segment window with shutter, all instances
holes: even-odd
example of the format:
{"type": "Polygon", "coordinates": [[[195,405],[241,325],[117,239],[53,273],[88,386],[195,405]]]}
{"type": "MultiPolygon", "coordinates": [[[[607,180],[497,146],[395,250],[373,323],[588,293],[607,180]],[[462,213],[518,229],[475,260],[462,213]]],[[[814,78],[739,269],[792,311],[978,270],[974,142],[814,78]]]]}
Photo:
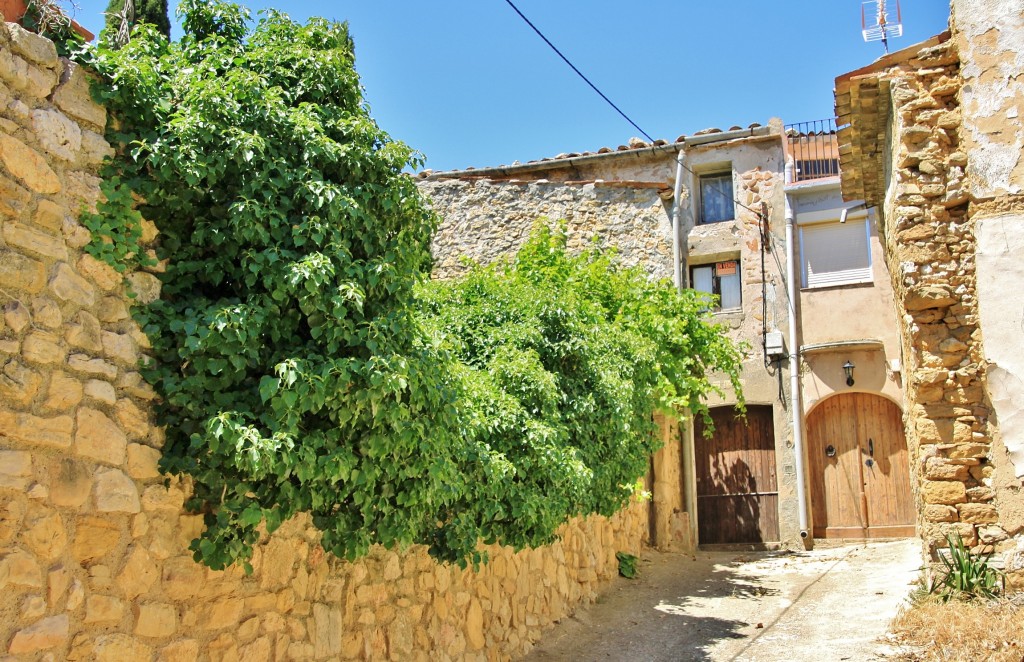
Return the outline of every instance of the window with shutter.
{"type": "Polygon", "coordinates": [[[844,224],[837,221],[800,226],[800,240],[803,288],[825,287],[872,282],[869,228],[867,217],[859,219],[849,219],[844,224]]]}

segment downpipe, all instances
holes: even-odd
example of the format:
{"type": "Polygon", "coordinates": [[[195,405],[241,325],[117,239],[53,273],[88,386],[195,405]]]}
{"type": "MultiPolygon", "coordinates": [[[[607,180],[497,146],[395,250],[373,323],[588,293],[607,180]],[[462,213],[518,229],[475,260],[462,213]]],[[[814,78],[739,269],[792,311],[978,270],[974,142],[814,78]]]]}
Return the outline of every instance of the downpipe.
{"type": "MultiPolygon", "coordinates": [[[[791,388],[791,410],[796,473],[796,484],[800,537],[805,540],[809,537],[808,508],[806,489],[806,468],[804,444],[804,430],[802,412],[802,398],[800,376],[800,359],[796,304],[797,299],[795,249],[795,213],[792,206],[789,193],[784,194],[785,202],[785,224],[787,269],[789,357],[791,388]]],[[[787,186],[793,183],[795,172],[795,166],[791,158],[787,158],[785,169],[785,182],[787,186]]]]}

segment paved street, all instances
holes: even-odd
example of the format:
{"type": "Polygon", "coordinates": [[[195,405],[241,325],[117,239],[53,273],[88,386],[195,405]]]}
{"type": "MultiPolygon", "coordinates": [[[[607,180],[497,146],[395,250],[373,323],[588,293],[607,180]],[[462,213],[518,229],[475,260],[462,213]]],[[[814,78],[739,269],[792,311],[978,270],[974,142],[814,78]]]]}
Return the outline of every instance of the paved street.
{"type": "Polygon", "coordinates": [[[913,587],[920,565],[918,540],[901,540],[819,549],[809,552],[700,552],[695,556],[649,552],[640,564],[641,576],[633,581],[621,579],[595,604],[580,610],[575,616],[560,623],[539,642],[526,660],[621,661],[739,660],[757,662],[812,660],[818,662],[884,659],[887,649],[879,639],[913,587]]]}

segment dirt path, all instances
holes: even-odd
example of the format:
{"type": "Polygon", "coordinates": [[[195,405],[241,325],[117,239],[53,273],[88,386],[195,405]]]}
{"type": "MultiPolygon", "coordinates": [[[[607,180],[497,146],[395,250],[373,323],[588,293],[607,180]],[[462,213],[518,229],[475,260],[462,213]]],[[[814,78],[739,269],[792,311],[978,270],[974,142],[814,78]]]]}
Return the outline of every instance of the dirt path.
{"type": "Polygon", "coordinates": [[[688,660],[772,662],[777,660],[854,661],[884,659],[888,648],[878,640],[910,591],[920,566],[919,541],[906,540],[822,549],[802,553],[736,552],[700,552],[695,556],[650,552],[640,563],[640,577],[633,581],[621,579],[597,602],[560,623],[542,639],[526,659],[530,661],[677,661],[688,660]]]}

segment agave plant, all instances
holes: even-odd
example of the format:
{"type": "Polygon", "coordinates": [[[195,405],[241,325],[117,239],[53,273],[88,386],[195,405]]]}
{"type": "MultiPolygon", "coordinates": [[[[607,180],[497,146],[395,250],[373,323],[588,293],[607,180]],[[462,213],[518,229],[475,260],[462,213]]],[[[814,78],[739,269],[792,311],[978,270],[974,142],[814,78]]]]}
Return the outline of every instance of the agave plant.
{"type": "Polygon", "coordinates": [[[966,547],[959,532],[945,536],[949,546],[949,555],[940,554],[940,559],[945,567],[945,574],[939,581],[933,584],[930,591],[944,601],[951,599],[993,598],[1003,591],[1005,584],[1005,576],[1003,572],[988,564],[991,554],[979,555],[972,555],[966,547]]]}

